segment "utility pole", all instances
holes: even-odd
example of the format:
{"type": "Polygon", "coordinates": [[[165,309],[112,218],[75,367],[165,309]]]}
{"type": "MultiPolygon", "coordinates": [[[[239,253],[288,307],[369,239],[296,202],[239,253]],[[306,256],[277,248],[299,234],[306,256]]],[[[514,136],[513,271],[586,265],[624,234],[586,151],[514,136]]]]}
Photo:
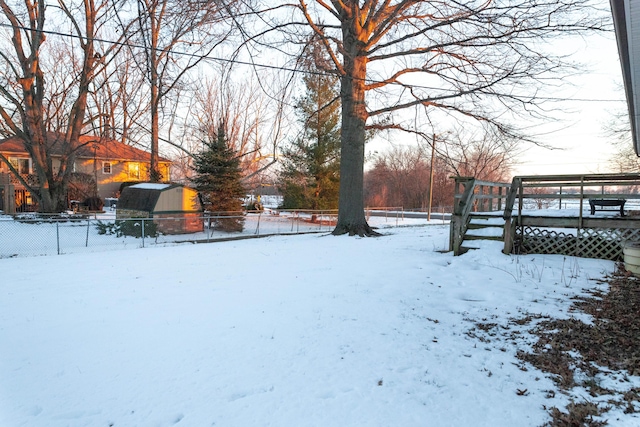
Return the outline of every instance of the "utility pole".
{"type": "Polygon", "coordinates": [[[435,149],[436,139],[436,135],[434,132],[432,142],[432,151],[430,171],[429,195],[428,210],[428,214],[427,218],[429,222],[431,220],[432,202],[434,167],[435,149]]]}

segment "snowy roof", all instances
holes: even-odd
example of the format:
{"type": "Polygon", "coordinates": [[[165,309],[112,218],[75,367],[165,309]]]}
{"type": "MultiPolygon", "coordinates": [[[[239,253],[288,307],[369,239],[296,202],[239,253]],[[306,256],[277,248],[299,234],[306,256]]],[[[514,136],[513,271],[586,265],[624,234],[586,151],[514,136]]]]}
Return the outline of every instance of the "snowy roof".
{"type": "Polygon", "coordinates": [[[171,184],[153,183],[141,183],[130,186],[133,188],[144,189],[159,190],[163,190],[168,188],[172,185],[171,184]]]}
{"type": "Polygon", "coordinates": [[[155,183],[140,183],[125,187],[122,191],[117,206],[118,209],[154,212],[155,209],[161,194],[165,191],[183,186],[177,184],[155,183]]]}

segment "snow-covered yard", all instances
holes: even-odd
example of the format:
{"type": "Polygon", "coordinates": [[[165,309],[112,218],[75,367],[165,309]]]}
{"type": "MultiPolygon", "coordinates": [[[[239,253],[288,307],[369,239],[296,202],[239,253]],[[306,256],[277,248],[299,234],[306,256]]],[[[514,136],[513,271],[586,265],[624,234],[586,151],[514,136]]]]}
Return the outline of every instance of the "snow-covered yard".
{"type": "MultiPolygon", "coordinates": [[[[516,359],[518,349],[528,350],[535,338],[527,333],[492,337],[491,341],[478,339],[477,322],[491,322],[517,329],[510,320],[532,314],[588,317],[567,311],[572,297],[605,285],[594,280],[614,270],[613,262],[546,255],[512,256],[501,255],[499,242],[458,257],[440,251],[448,246],[448,225],[385,228],[381,238],[336,237],[323,234],[272,237],[230,242],[0,260],[0,426],[94,426],[539,426],[550,419],[545,407],[564,407],[571,397],[560,392],[548,375],[516,359]]],[[[639,426],[640,418],[615,408],[606,414],[610,426],[639,426]]],[[[640,387],[640,378],[631,376],[623,384],[614,373],[602,383],[619,388],[640,387]]]]}
{"type": "MultiPolygon", "coordinates": [[[[138,232],[138,237],[119,235],[112,232],[105,234],[100,232],[101,225],[107,226],[116,224],[115,211],[111,211],[86,218],[70,215],[47,219],[35,214],[23,214],[15,218],[0,214],[0,258],[98,252],[104,251],[159,246],[168,246],[188,242],[205,242],[247,237],[254,237],[277,234],[288,234],[330,232],[335,226],[335,213],[314,215],[292,211],[283,211],[266,209],[263,213],[249,213],[244,218],[244,229],[240,232],[226,232],[207,226],[209,219],[204,216],[202,231],[183,234],[167,234],[159,233],[153,237],[139,237],[144,233],[138,232]]],[[[425,219],[405,218],[403,212],[389,212],[381,217],[372,217],[372,224],[379,227],[387,227],[425,223],[425,219]]],[[[152,220],[143,220],[147,227],[154,226],[153,221],[159,223],[180,221],[184,219],[164,218],[152,220]]],[[[137,227],[141,227],[141,220],[134,220],[137,227]]],[[[215,216],[211,216],[211,225],[215,224],[215,216]]]]}

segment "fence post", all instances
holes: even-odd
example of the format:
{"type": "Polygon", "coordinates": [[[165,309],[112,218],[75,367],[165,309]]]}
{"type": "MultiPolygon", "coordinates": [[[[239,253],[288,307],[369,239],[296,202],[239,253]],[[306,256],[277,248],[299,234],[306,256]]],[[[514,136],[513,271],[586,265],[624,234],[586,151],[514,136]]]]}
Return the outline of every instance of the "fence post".
{"type": "Polygon", "coordinates": [[[142,218],[141,225],[142,247],[144,248],[145,246],[145,220],[146,219],[142,218]]]}
{"type": "Polygon", "coordinates": [[[559,188],[559,209],[562,209],[562,185],[560,185],[559,188]]]}
{"type": "Polygon", "coordinates": [[[88,247],[89,234],[90,224],[90,219],[87,219],[87,227],[86,238],[85,247],[88,247]]]}
{"type": "Polygon", "coordinates": [[[455,247],[455,226],[456,216],[455,218],[453,213],[450,220],[450,225],[449,229],[450,233],[449,238],[449,251],[454,251],[455,247]]]}
{"type": "Polygon", "coordinates": [[[493,186],[489,186],[489,195],[490,197],[488,201],[489,207],[488,205],[488,209],[491,213],[493,210],[493,198],[494,188],[493,186]]]}
{"type": "Polygon", "coordinates": [[[206,224],[207,242],[211,241],[210,240],[210,237],[211,221],[210,213],[206,214],[205,215],[205,221],[204,223],[206,224]]]}
{"type": "Polygon", "coordinates": [[[57,254],[60,255],[60,247],[59,230],[59,223],[56,219],[56,231],[57,249],[57,254]]]}
{"type": "Polygon", "coordinates": [[[580,194],[579,211],[578,226],[576,235],[576,239],[575,256],[581,256],[581,239],[583,224],[584,187],[584,176],[581,176],[580,185],[580,194]]]}
{"type": "Polygon", "coordinates": [[[452,249],[455,257],[461,254],[460,247],[461,247],[463,230],[462,219],[460,216],[455,216],[457,217],[452,218],[453,222],[452,233],[452,249]]]}
{"type": "Polygon", "coordinates": [[[509,254],[513,253],[515,237],[515,227],[516,223],[514,222],[512,217],[510,217],[505,220],[504,233],[504,243],[503,254],[509,254]]]}

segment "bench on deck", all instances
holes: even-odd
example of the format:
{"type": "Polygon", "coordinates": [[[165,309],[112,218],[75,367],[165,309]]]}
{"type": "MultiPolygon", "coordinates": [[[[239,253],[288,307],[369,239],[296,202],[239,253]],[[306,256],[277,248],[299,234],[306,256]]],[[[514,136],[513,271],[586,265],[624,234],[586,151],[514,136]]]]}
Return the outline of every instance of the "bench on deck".
{"type": "MultiPolygon", "coordinates": [[[[603,207],[609,207],[616,206],[614,207],[620,206],[620,212],[621,216],[625,216],[624,211],[624,206],[626,202],[626,199],[591,199],[590,197],[589,202],[591,210],[591,215],[594,215],[596,210],[596,206],[603,207]]],[[[601,209],[604,210],[606,209],[601,209]]]]}

